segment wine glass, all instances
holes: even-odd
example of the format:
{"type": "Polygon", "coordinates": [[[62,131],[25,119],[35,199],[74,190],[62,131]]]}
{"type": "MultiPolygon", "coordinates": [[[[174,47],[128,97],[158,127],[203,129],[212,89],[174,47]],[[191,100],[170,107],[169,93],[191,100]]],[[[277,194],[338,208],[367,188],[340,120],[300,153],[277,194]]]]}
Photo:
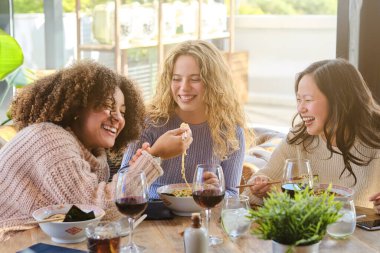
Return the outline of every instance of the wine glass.
{"type": "Polygon", "coordinates": [[[116,187],[115,200],[116,205],[119,211],[120,212],[128,217],[129,229],[130,229],[129,238],[129,242],[126,246],[121,249],[121,252],[130,253],[138,253],[143,251],[145,247],[136,245],[133,241],[133,229],[135,218],[138,216],[147,208],[149,196],[148,191],[148,187],[145,174],[143,171],[134,172],[130,172],[126,170],[120,170],[118,173],[118,178],[116,187]]]}
{"type": "Polygon", "coordinates": [[[282,181],[282,187],[281,187],[283,191],[288,193],[292,197],[294,197],[295,191],[299,191],[304,189],[308,186],[311,190],[313,187],[313,176],[309,160],[305,159],[287,159],[285,163],[283,176],[282,181]]]}
{"type": "Polygon", "coordinates": [[[206,220],[206,228],[208,232],[209,236],[209,245],[215,245],[219,244],[223,242],[222,238],[210,235],[209,231],[209,227],[211,215],[211,208],[215,207],[218,204],[223,200],[225,193],[225,182],[222,167],[217,164],[198,164],[194,176],[192,192],[193,198],[196,203],[201,207],[205,208],[206,220]]]}

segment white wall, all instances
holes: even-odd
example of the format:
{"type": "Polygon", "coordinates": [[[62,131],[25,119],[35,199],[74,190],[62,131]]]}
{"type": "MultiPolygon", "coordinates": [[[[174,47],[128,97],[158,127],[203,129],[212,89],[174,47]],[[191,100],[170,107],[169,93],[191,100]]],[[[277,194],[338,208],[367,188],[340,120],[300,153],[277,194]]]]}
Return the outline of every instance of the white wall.
{"type": "Polygon", "coordinates": [[[236,27],[236,34],[235,47],[236,51],[243,50],[249,51],[249,85],[250,101],[265,103],[282,104],[294,104],[294,94],[293,90],[295,75],[306,67],[311,63],[318,60],[330,58],[335,58],[336,44],[336,16],[271,16],[237,16],[235,21],[236,27]]]}
{"type": "MultiPolygon", "coordinates": [[[[45,69],[45,45],[44,14],[15,14],[15,37],[23,50],[24,56],[24,66],[34,69],[45,69]]],[[[75,13],[66,13],[63,15],[64,35],[64,60],[65,65],[74,60],[76,43],[76,32],[75,13]]]]}

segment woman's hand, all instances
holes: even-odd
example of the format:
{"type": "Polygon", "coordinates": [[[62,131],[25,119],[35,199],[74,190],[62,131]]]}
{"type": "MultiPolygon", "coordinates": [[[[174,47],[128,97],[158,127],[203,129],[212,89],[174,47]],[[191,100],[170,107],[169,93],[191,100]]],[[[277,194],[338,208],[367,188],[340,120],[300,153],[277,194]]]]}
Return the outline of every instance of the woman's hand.
{"type": "Polygon", "coordinates": [[[209,184],[213,185],[217,187],[219,186],[219,180],[215,173],[211,172],[204,172],[203,175],[203,179],[205,184],[209,184]]]}
{"type": "Polygon", "coordinates": [[[143,143],[141,148],[140,148],[136,151],[135,156],[134,154],[129,162],[130,167],[132,165],[133,165],[142,154],[142,150],[143,152],[144,150],[148,152],[149,154],[150,148],[150,144],[146,142],[144,143],[143,143]]]}
{"type": "Polygon", "coordinates": [[[376,212],[376,213],[380,214],[380,192],[377,193],[373,195],[368,199],[371,201],[373,201],[374,209],[376,212]]]}
{"type": "Polygon", "coordinates": [[[158,138],[155,143],[151,146],[149,150],[147,150],[151,155],[159,157],[162,159],[168,159],[183,154],[189,147],[193,140],[190,128],[184,128],[178,128],[173,130],[169,130],[158,138]]]}
{"type": "Polygon", "coordinates": [[[270,181],[269,177],[268,177],[264,175],[256,175],[258,176],[254,176],[246,183],[250,184],[254,184],[254,186],[251,186],[250,189],[253,195],[258,196],[256,197],[262,198],[266,196],[268,191],[270,190],[271,186],[271,185],[266,184],[270,181]]]}

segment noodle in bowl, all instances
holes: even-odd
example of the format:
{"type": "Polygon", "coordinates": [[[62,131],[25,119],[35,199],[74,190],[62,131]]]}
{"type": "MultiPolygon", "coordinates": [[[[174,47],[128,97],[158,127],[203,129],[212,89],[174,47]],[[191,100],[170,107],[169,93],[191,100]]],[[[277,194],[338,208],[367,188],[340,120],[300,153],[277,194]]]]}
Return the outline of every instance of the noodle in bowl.
{"type": "Polygon", "coordinates": [[[182,216],[191,216],[191,213],[196,212],[201,212],[201,207],[196,204],[192,196],[182,196],[187,195],[192,192],[185,183],[180,183],[178,184],[173,184],[162,186],[157,189],[157,192],[164,203],[175,215],[182,216]],[[178,197],[174,196],[175,193],[178,197]],[[181,195],[177,195],[177,193],[180,194],[181,195]]]}
{"type": "MultiPolygon", "coordinates": [[[[329,192],[332,194],[334,194],[336,200],[344,200],[353,198],[353,196],[355,192],[352,188],[349,188],[344,186],[332,184],[329,192]]],[[[330,186],[330,184],[326,184],[322,183],[318,185],[317,185],[314,190],[317,192],[320,191],[326,191],[330,186]]]]}

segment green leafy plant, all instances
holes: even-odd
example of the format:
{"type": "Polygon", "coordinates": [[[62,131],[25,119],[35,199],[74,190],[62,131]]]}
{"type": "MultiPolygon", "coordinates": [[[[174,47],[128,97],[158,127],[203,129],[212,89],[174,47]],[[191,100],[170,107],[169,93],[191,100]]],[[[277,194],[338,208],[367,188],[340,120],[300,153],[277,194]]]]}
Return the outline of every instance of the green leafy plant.
{"type": "Polygon", "coordinates": [[[2,30],[0,28],[0,60],[1,58],[0,65],[0,80],[2,80],[9,74],[19,67],[23,62],[23,55],[21,47],[19,45],[15,39],[2,30]]]}
{"type": "MultiPolygon", "coordinates": [[[[9,91],[13,88],[20,88],[34,81],[35,79],[35,73],[34,71],[24,67],[20,67],[23,63],[24,58],[23,53],[21,48],[15,39],[2,30],[0,28],[0,81],[5,80],[5,90],[0,96],[0,107],[2,106],[9,91]]],[[[8,110],[7,117],[9,118],[0,124],[3,125],[10,121],[10,115],[8,110]]]]}
{"type": "MultiPolygon", "coordinates": [[[[269,197],[264,200],[264,205],[256,210],[251,210],[249,218],[253,219],[257,225],[253,228],[252,233],[259,236],[262,239],[269,239],[285,245],[296,246],[310,245],[318,242],[325,237],[327,225],[335,222],[342,216],[338,213],[342,206],[341,202],[334,200],[334,196],[329,193],[329,189],[317,195],[312,190],[308,189],[296,192],[294,198],[290,198],[289,194],[278,191],[269,193],[269,197]]],[[[290,247],[290,253],[293,247],[290,247]]]]}
{"type": "Polygon", "coordinates": [[[238,6],[239,14],[250,15],[269,15],[267,14],[276,15],[336,15],[337,11],[337,0],[276,0],[240,0],[238,6]]]}

